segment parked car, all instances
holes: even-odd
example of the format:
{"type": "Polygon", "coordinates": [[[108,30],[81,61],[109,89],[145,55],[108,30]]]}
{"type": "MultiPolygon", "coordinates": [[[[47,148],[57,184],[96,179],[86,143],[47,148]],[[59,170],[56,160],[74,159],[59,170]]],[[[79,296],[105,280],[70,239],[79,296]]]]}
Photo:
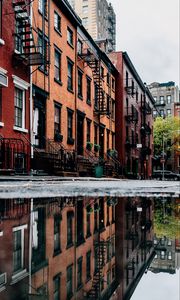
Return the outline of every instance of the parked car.
{"type": "MultiPolygon", "coordinates": [[[[168,170],[164,170],[164,179],[167,180],[180,180],[180,174],[178,174],[168,170]]],[[[161,170],[155,170],[152,175],[152,177],[153,179],[162,180],[163,176],[163,171],[161,170]]]]}

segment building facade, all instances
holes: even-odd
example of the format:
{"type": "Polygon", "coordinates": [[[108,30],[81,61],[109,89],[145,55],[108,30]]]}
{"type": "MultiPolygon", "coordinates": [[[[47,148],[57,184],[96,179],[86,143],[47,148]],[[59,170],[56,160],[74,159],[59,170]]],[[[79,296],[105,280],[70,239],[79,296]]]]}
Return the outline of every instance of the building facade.
{"type": "Polygon", "coordinates": [[[93,167],[99,165],[99,157],[102,157],[103,169],[108,176],[112,172],[112,155],[107,157],[108,154],[115,150],[115,78],[117,71],[106,54],[102,52],[88,33],[75,13],[67,1],[62,1],[60,4],[55,1],[50,1],[48,6],[42,1],[34,1],[33,6],[34,18],[37,25],[37,31],[39,34],[36,38],[43,46],[46,53],[46,61],[44,66],[34,72],[32,77],[33,87],[33,101],[34,105],[33,120],[33,129],[32,142],[35,146],[34,159],[34,168],[42,169],[45,168],[53,173],[61,174],[62,171],[93,175],[93,167]],[[44,34],[44,42],[42,43],[42,34],[39,27],[43,25],[44,34]],[[44,5],[39,9],[40,2],[44,5]],[[48,51],[50,45],[51,43],[51,51],[48,51]]]}
{"type": "Polygon", "coordinates": [[[148,87],[155,101],[155,105],[154,116],[155,117],[159,115],[163,117],[172,116],[174,116],[175,113],[174,106],[177,103],[179,103],[179,90],[178,86],[175,85],[175,82],[171,81],[170,82],[160,83],[155,82],[148,85],[148,87]]]}
{"type": "Polygon", "coordinates": [[[152,168],[153,140],[153,121],[152,110],[154,106],[154,100],[148,89],[139,76],[128,55],[126,52],[116,52],[109,54],[109,56],[119,72],[119,77],[116,81],[116,124],[116,146],[122,166],[123,166],[124,172],[127,176],[137,178],[137,177],[148,178],[151,176],[152,168]]]}
{"type": "Polygon", "coordinates": [[[106,0],[101,1],[93,0],[89,0],[84,2],[83,0],[71,0],[69,1],[73,8],[81,18],[84,26],[95,41],[107,52],[115,51],[116,43],[116,16],[113,8],[111,4],[106,0]]]}
{"type": "Polygon", "coordinates": [[[26,140],[29,140],[30,136],[30,74],[29,59],[28,54],[25,58],[20,57],[21,48],[20,39],[21,38],[25,40],[26,36],[18,31],[20,25],[18,19],[20,14],[15,13],[15,2],[9,1],[0,1],[0,154],[0,169],[2,173],[4,169],[9,173],[15,172],[26,173],[30,168],[30,148],[26,140]],[[23,62],[24,59],[25,65],[23,62]]]}

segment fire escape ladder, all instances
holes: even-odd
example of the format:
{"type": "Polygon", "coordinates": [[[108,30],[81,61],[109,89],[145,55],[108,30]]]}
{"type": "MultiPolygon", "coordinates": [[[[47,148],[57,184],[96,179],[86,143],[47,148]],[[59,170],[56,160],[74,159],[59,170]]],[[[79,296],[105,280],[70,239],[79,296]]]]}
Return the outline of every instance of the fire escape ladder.
{"type": "Polygon", "coordinates": [[[92,283],[92,287],[90,291],[88,293],[88,298],[86,299],[93,299],[95,300],[100,299],[101,289],[102,280],[104,280],[103,277],[103,269],[105,265],[105,259],[107,248],[107,242],[101,241],[97,242],[95,242],[94,245],[95,252],[97,264],[95,269],[92,283]]]}
{"type": "Polygon", "coordinates": [[[33,0],[13,0],[13,5],[15,16],[16,25],[15,42],[15,47],[16,51],[15,55],[16,59],[17,59],[24,62],[24,64],[29,65],[39,65],[39,66],[43,65],[48,64],[47,57],[46,45],[45,44],[44,46],[42,41],[42,45],[36,45],[34,37],[33,30],[34,30],[31,24],[30,15],[30,5],[32,1],[33,0]]]}

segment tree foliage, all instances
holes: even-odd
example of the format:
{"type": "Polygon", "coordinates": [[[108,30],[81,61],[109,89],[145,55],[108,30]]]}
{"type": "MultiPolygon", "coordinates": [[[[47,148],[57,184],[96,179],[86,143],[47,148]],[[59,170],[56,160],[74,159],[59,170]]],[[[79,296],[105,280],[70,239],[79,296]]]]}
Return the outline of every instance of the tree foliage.
{"type": "Polygon", "coordinates": [[[164,147],[165,153],[172,150],[176,145],[178,141],[180,138],[180,119],[179,117],[175,117],[169,116],[164,119],[161,117],[157,117],[154,123],[154,154],[157,155],[161,155],[163,151],[163,137],[164,139],[164,147]]]}

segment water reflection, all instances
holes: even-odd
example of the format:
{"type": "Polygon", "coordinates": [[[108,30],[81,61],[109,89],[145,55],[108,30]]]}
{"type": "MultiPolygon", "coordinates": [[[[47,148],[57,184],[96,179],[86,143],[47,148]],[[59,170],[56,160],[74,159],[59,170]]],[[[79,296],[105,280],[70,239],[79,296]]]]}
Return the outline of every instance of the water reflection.
{"type": "Polygon", "coordinates": [[[150,270],[157,273],[163,271],[174,272],[176,265],[176,251],[180,249],[179,236],[174,240],[174,229],[167,232],[162,232],[161,224],[167,225],[170,230],[170,223],[179,218],[179,205],[175,200],[165,199],[161,206],[158,199],[134,198],[101,197],[97,198],[83,197],[76,198],[72,197],[63,197],[47,199],[0,199],[0,300],[30,300],[47,299],[52,300],[79,299],[130,299],[139,281],[146,270],[150,270]]]}

